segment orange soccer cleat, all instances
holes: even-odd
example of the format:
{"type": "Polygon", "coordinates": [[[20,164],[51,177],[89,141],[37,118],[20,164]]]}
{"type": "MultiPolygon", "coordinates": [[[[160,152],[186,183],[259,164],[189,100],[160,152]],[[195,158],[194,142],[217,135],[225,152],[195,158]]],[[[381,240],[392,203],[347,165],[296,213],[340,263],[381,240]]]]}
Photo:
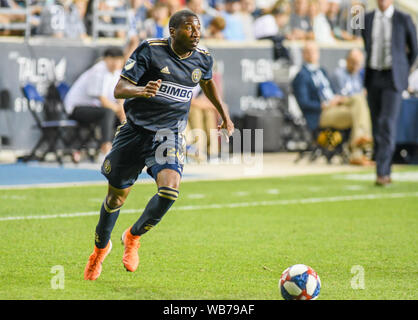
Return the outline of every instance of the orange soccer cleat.
{"type": "Polygon", "coordinates": [[[123,257],[123,263],[127,271],[133,272],[138,268],[139,262],[138,250],[140,246],[140,241],[139,243],[140,236],[132,235],[130,231],[132,227],[129,227],[122,235],[121,239],[123,246],[124,244],[125,249],[123,257]]]}
{"type": "Polygon", "coordinates": [[[101,249],[100,249],[95,246],[93,252],[90,256],[84,271],[84,279],[87,280],[95,280],[100,276],[102,269],[102,264],[107,255],[111,252],[112,248],[112,243],[109,239],[109,242],[105,248],[101,249]]]}

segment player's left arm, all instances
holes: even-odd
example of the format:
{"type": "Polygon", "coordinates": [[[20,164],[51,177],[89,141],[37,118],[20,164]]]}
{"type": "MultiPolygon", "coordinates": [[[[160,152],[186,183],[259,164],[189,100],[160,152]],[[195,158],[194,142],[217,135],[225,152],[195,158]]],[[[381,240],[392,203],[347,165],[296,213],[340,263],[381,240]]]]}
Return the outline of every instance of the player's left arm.
{"type": "Polygon", "coordinates": [[[219,113],[222,118],[223,122],[218,128],[227,130],[228,136],[231,136],[234,130],[234,125],[230,118],[228,110],[224,104],[223,104],[215,85],[214,81],[212,79],[206,80],[202,79],[199,83],[203,91],[206,96],[215,107],[219,113]]]}

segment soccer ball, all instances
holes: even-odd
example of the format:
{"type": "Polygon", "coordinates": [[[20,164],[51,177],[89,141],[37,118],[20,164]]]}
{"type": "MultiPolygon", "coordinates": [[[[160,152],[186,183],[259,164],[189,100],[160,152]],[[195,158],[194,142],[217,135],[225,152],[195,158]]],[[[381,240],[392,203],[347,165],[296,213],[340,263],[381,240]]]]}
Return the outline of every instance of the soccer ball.
{"type": "Polygon", "coordinates": [[[279,287],[281,294],[285,300],[313,300],[317,298],[320,292],[321,284],[320,279],[317,273],[310,267],[303,264],[296,264],[286,269],[282,274],[279,283],[279,287]]]}

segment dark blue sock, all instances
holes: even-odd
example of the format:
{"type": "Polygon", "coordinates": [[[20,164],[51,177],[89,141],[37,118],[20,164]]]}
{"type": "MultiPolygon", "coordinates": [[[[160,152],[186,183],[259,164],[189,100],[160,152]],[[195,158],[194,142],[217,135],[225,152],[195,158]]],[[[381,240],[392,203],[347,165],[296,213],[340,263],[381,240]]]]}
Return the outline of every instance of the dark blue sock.
{"type": "Polygon", "coordinates": [[[159,223],[162,218],[172,205],[178,197],[179,192],[175,189],[167,187],[162,187],[158,189],[158,193],[149,201],[142,215],[131,228],[131,233],[134,235],[141,235],[145,233],[159,223]]]}
{"type": "Polygon", "coordinates": [[[95,243],[96,247],[101,249],[106,247],[110,239],[113,228],[119,215],[120,209],[121,207],[114,208],[110,208],[107,203],[106,198],[102,205],[100,212],[100,216],[99,221],[96,227],[95,239],[95,243]]]}

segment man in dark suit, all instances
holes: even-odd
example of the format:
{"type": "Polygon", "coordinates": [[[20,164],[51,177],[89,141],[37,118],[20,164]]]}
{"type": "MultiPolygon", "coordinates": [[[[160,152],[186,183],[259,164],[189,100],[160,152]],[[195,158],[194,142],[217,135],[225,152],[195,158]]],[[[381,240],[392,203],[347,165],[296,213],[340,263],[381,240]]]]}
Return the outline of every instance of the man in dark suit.
{"type": "Polygon", "coordinates": [[[303,49],[303,53],[304,63],[301,69],[292,82],[293,93],[306,120],[308,127],[313,131],[319,127],[330,127],[342,130],[351,128],[350,145],[350,163],[356,165],[371,165],[370,160],[365,156],[364,152],[372,140],[370,115],[366,100],[364,96],[359,94],[348,97],[335,94],[332,84],[325,70],[319,66],[320,53],[319,48],[315,42],[311,41],[306,43],[303,49]]]}
{"type": "Polygon", "coordinates": [[[396,127],[402,99],[402,92],[407,89],[409,72],[417,56],[417,41],[416,28],[409,15],[394,9],[393,0],[377,0],[378,9],[365,15],[365,27],[362,32],[367,57],[366,62],[365,84],[368,94],[368,101],[371,113],[374,142],[374,155],[377,166],[377,174],[376,185],[383,186],[391,184],[391,162],[395,148],[396,134],[396,127]]]}

